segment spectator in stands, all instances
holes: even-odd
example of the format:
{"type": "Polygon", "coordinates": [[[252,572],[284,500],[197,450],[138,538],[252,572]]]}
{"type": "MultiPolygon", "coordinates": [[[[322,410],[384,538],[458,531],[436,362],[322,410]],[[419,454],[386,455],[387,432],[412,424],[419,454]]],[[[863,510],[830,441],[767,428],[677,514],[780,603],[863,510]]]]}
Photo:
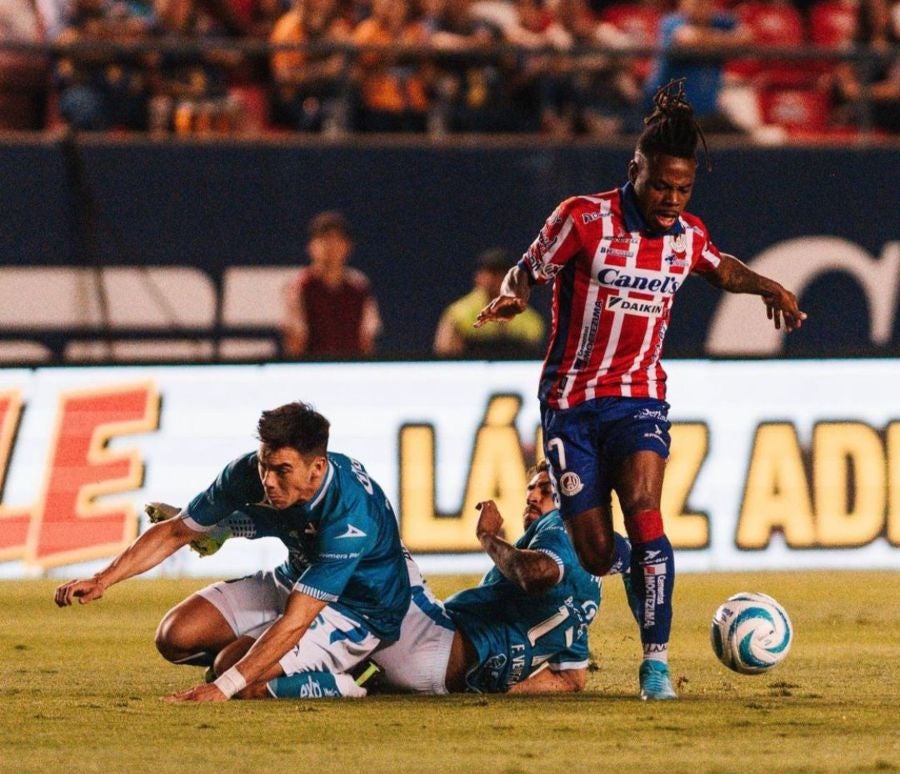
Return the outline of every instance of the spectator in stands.
{"type": "Polygon", "coordinates": [[[360,111],[359,124],[364,131],[383,132],[425,132],[429,103],[427,76],[427,63],[414,59],[401,59],[396,52],[389,50],[393,46],[424,46],[427,42],[428,34],[423,23],[411,19],[411,0],[373,0],[370,16],[359,23],[353,32],[353,41],[363,48],[357,59],[359,70],[360,111]],[[380,47],[380,50],[365,49],[366,45],[380,47]]]}
{"type": "MultiPolygon", "coordinates": [[[[0,48],[0,130],[30,130],[43,128],[48,92],[49,65],[45,57],[35,53],[10,51],[0,48]]],[[[34,0],[0,0],[0,43],[42,43],[46,35],[43,20],[34,0]]]]}
{"type": "MultiPolygon", "coordinates": [[[[55,78],[61,116],[72,127],[79,130],[107,130],[115,128],[142,130],[147,128],[149,89],[145,70],[146,62],[143,54],[121,54],[83,48],[68,52],[58,60],[55,70],[55,78]]],[[[60,45],[95,43],[126,44],[148,39],[155,25],[154,8],[147,2],[105,2],[101,0],[74,0],[67,23],[57,40],[60,45]]]]}
{"type": "Polygon", "coordinates": [[[492,358],[529,358],[542,357],[546,325],[540,314],[530,307],[519,315],[497,326],[473,327],[476,317],[485,304],[498,295],[503,278],[513,264],[507,251],[500,248],[491,248],[479,255],[474,276],[474,286],[469,293],[449,305],[442,314],[438,324],[433,347],[436,355],[448,357],[492,358]]]}
{"type": "Polygon", "coordinates": [[[341,213],[334,211],[318,213],[310,222],[307,249],[311,261],[286,288],[282,347],[284,356],[291,358],[342,357],[349,358],[372,355],[374,351],[376,338],[381,331],[381,321],[376,300],[367,277],[361,272],[346,265],[354,246],[350,224],[341,213]]]}
{"type": "Polygon", "coordinates": [[[273,80],[272,112],[274,124],[305,132],[318,132],[324,129],[339,131],[346,129],[352,121],[349,115],[349,65],[346,53],[333,47],[351,43],[351,29],[337,0],[294,0],[292,8],[279,19],[274,28],[270,40],[272,44],[306,44],[310,46],[320,46],[322,50],[276,50],[271,55],[271,68],[273,80]]]}
{"type": "Polygon", "coordinates": [[[490,49],[500,41],[501,33],[494,23],[472,13],[472,0],[420,0],[421,19],[429,32],[429,43],[435,51],[434,102],[429,128],[431,132],[456,131],[493,132],[513,130],[515,121],[509,105],[506,74],[515,63],[514,58],[501,60],[490,49]]]}
{"type": "Polygon", "coordinates": [[[500,13],[498,8],[484,3],[475,6],[475,11],[480,17],[493,22],[500,30],[504,42],[516,47],[518,51],[505,66],[503,71],[511,107],[515,112],[513,127],[521,131],[544,131],[555,136],[566,136],[571,133],[571,114],[573,109],[567,69],[553,52],[569,51],[574,43],[572,37],[558,21],[553,13],[538,0],[516,0],[504,7],[504,13],[500,13]]]}
{"type": "MultiPolygon", "coordinates": [[[[230,131],[237,119],[232,115],[228,100],[230,87],[235,74],[246,66],[245,56],[228,45],[220,47],[204,46],[199,54],[193,51],[169,50],[155,56],[153,93],[169,101],[173,128],[180,134],[201,134],[230,131]]],[[[241,35],[242,23],[235,10],[226,0],[156,0],[161,32],[165,35],[188,42],[209,40],[241,35]]]]}
{"type": "Polygon", "coordinates": [[[859,127],[870,123],[873,128],[891,133],[900,133],[900,55],[897,50],[900,37],[892,26],[891,11],[886,0],[862,0],[859,5],[854,35],[855,45],[872,48],[878,57],[860,68],[859,63],[843,61],[838,64],[834,72],[836,97],[839,104],[839,114],[844,123],[859,127]]]}
{"type": "MultiPolygon", "coordinates": [[[[587,53],[575,53],[555,59],[553,66],[559,91],[554,95],[545,93],[543,110],[545,125],[559,118],[563,118],[562,133],[585,133],[602,139],[626,131],[638,120],[642,94],[634,65],[630,57],[611,57],[605,54],[587,53]]],[[[628,34],[609,23],[598,21],[590,9],[587,0],[555,0],[556,20],[575,48],[588,48],[600,45],[616,48],[634,44],[628,34]]]]}
{"type": "MultiPolygon", "coordinates": [[[[674,79],[685,78],[686,99],[693,105],[695,118],[703,130],[710,133],[722,132],[729,133],[742,131],[739,123],[725,112],[721,103],[723,79],[724,58],[684,58],[666,53],[659,58],[646,84],[645,93],[648,103],[660,87],[674,79]]],[[[715,0],[679,0],[677,12],[665,16],[661,22],[659,46],[677,56],[679,49],[689,48],[727,57],[728,52],[752,44],[752,34],[730,14],[716,10],[715,0]]]]}

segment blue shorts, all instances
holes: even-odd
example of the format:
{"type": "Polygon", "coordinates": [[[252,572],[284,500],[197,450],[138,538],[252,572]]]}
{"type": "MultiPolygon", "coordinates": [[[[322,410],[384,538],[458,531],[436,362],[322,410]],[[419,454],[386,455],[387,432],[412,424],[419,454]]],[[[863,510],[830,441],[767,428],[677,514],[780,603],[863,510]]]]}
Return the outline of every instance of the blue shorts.
{"type": "Polygon", "coordinates": [[[587,401],[572,408],[561,410],[542,407],[543,440],[545,455],[550,463],[560,501],[560,511],[563,519],[571,518],[591,508],[609,506],[616,470],[625,459],[639,451],[653,451],[666,460],[670,444],[668,413],[669,403],[654,399],[607,397],[587,401]]]}

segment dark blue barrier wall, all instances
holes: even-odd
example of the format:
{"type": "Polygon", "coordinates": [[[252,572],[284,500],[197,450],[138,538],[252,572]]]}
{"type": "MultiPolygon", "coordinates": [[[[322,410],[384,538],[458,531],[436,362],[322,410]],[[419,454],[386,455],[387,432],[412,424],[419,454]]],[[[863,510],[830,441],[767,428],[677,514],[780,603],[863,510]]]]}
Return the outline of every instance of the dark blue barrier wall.
{"type": "MultiPolygon", "coordinates": [[[[44,265],[89,263],[95,254],[103,264],[189,264],[203,267],[215,278],[228,264],[298,264],[304,261],[305,224],[311,215],[325,208],[343,209],[357,229],[358,245],[353,262],[372,278],[387,326],[380,350],[387,355],[427,352],[441,307],[469,288],[474,256],[487,246],[503,245],[517,253],[525,249],[549,212],[565,196],[608,189],[623,182],[629,149],[545,145],[485,146],[267,144],[90,140],[65,153],[63,145],[46,142],[0,144],[2,234],[0,238],[0,265],[44,265]],[[78,227],[79,220],[95,224],[95,244],[78,227]]],[[[891,148],[851,149],[731,149],[712,151],[713,172],[700,171],[691,210],[706,220],[719,247],[747,259],[780,241],[801,236],[829,235],[851,240],[877,259],[888,243],[900,239],[900,151],[891,148]]],[[[894,314],[893,340],[877,345],[869,341],[866,294],[846,275],[830,273],[809,286],[802,300],[815,321],[792,338],[786,354],[900,353],[900,314],[894,314]]],[[[669,355],[702,355],[704,334],[719,295],[700,281],[692,281],[680,293],[668,342],[669,355]]],[[[546,308],[547,293],[540,293],[540,304],[546,308]]]]}

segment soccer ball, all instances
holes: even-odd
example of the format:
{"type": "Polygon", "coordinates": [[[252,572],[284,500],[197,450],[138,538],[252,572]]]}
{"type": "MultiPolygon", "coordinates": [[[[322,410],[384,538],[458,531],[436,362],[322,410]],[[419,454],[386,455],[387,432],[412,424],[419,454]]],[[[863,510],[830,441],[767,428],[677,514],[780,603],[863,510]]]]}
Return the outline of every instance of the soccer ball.
{"type": "Polygon", "coordinates": [[[715,612],[710,627],[710,637],[713,650],[720,661],[728,668],[742,674],[757,674],[767,671],[782,661],[789,652],[793,637],[793,628],[786,611],[776,600],[766,594],[745,592],[734,595],[724,602],[715,612]]]}

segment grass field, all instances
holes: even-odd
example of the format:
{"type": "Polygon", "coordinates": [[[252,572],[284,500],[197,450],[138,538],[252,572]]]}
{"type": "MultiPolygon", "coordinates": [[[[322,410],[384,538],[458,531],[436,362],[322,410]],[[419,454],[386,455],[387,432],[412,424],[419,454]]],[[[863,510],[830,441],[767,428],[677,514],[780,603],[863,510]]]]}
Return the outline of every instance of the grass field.
{"type": "MultiPolygon", "coordinates": [[[[202,584],[197,581],[130,581],[112,589],[104,600],[83,608],[56,610],[51,601],[54,583],[42,581],[0,582],[0,654],[0,771],[7,772],[387,772],[629,772],[892,771],[900,767],[900,572],[801,572],[679,576],[671,661],[681,700],[649,704],[636,699],[639,644],[618,579],[610,579],[592,635],[592,651],[596,664],[585,693],[557,698],[493,696],[414,697],[384,696],[357,701],[233,702],[213,705],[166,705],[159,697],[199,681],[199,669],[167,665],[151,643],[156,624],[166,609],[202,584]],[[781,600],[793,618],[796,639],[786,662],[767,675],[746,677],[730,673],[716,661],[709,646],[707,627],[714,608],[730,594],[744,590],[764,591],[781,600]]],[[[435,577],[431,583],[441,597],[472,582],[473,578],[435,577]]]]}

